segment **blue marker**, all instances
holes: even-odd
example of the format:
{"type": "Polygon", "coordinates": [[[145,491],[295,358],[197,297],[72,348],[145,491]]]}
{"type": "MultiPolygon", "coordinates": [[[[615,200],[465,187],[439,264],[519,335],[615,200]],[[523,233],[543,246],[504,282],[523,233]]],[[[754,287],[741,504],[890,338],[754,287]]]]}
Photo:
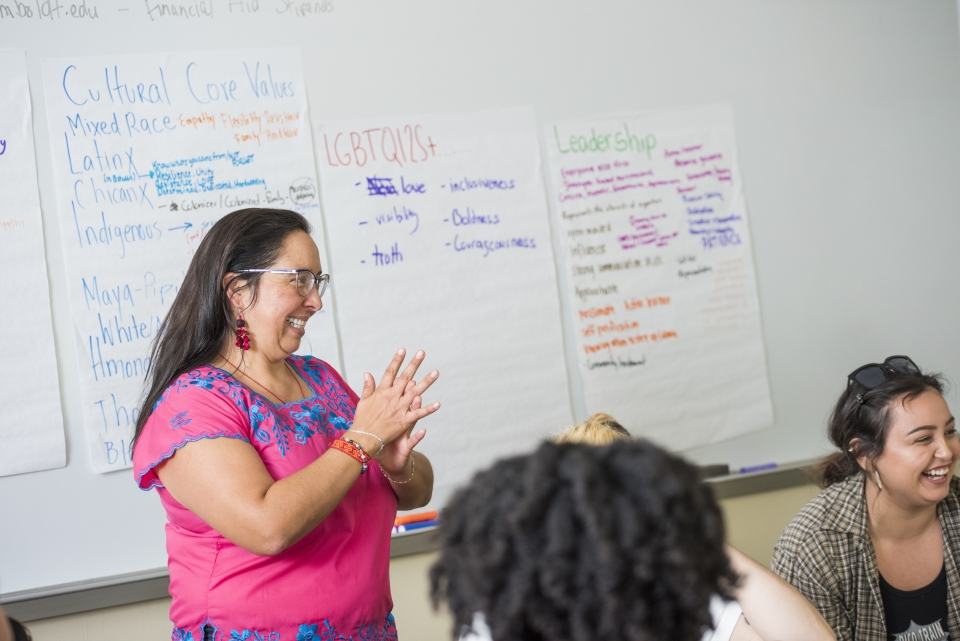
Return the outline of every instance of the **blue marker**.
{"type": "Polygon", "coordinates": [[[438,520],[434,519],[435,520],[416,522],[393,527],[393,534],[398,534],[426,528],[430,527],[434,527],[438,525],[438,520]]]}
{"type": "Polygon", "coordinates": [[[777,468],[777,464],[772,462],[768,463],[752,466],[742,467],[739,470],[741,474],[746,474],[763,471],[775,469],[777,468]]]}

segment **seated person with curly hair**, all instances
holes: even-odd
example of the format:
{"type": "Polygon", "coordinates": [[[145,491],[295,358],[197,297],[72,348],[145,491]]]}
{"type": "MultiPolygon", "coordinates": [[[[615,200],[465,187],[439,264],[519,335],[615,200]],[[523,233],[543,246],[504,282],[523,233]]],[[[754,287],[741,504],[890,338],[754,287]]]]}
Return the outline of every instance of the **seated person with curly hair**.
{"type": "Polygon", "coordinates": [[[446,599],[463,639],[503,641],[758,641],[765,639],[820,641],[835,638],[821,616],[791,587],[767,573],[755,573],[757,565],[734,551],[731,559],[725,551],[722,515],[711,490],[700,482],[696,467],[645,441],[619,441],[607,446],[545,442],[534,454],[505,459],[479,474],[453,497],[442,518],[442,553],[430,574],[435,605],[446,599]],[[742,621],[737,595],[751,602],[750,625],[742,621]]]}

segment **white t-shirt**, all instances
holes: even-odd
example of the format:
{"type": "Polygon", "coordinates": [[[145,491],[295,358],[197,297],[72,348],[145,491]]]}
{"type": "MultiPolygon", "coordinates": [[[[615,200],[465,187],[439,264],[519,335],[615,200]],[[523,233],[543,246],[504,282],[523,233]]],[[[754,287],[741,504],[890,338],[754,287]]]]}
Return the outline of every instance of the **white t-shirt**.
{"type": "Polygon", "coordinates": [[[736,600],[727,601],[716,595],[711,598],[710,609],[714,627],[713,631],[707,630],[700,641],[729,641],[733,633],[735,627],[742,613],[741,608],[736,600]]]}
{"type": "MultiPolygon", "coordinates": [[[[724,601],[719,595],[711,598],[710,610],[713,621],[714,629],[706,631],[700,641],[729,641],[742,612],[739,604],[735,601],[724,601]]],[[[486,624],[484,615],[479,612],[475,614],[471,629],[461,634],[460,641],[492,641],[489,628],[486,624]]]]}

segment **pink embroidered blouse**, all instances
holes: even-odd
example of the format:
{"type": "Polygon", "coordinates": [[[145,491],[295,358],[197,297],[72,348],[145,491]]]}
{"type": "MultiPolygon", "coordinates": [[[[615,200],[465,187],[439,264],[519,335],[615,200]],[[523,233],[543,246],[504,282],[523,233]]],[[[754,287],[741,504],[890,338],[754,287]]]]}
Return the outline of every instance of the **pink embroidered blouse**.
{"type": "Polygon", "coordinates": [[[216,641],[384,641],[397,639],[389,582],[390,536],[396,513],[396,496],[374,461],[328,517],[303,539],[275,557],[258,556],[230,542],[178,502],[166,491],[154,469],[187,443],[212,437],[244,440],[257,450],[270,474],[277,480],[293,474],[317,459],[352,423],[358,397],[328,364],[312,357],[292,356],[287,360],[310,386],[313,395],[301,401],[276,406],[223,371],[206,365],[182,375],[162,394],[146,424],[133,455],[135,478],[142,490],[156,488],[167,514],[166,532],[174,641],[204,641],[203,626],[213,626],[216,641]]]}

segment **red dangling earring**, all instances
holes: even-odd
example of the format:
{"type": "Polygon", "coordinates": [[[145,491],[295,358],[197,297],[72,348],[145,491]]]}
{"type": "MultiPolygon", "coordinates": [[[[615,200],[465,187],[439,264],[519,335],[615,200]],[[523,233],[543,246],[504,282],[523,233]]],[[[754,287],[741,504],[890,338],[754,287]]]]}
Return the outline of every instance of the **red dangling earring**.
{"type": "Polygon", "coordinates": [[[245,329],[245,322],[242,316],[242,313],[238,313],[238,317],[236,321],[236,341],[235,345],[245,351],[250,349],[249,335],[245,329]]]}

